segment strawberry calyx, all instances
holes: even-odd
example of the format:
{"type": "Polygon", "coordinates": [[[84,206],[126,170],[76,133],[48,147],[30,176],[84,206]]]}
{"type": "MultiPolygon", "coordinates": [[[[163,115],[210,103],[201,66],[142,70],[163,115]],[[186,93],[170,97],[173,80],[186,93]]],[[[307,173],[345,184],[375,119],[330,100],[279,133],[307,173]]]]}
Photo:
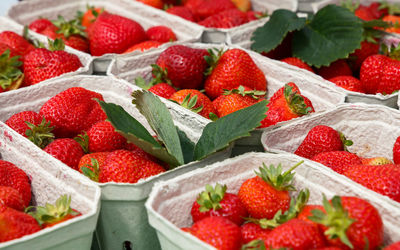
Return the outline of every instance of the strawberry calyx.
{"type": "Polygon", "coordinates": [[[62,16],[58,15],[58,17],[56,20],[52,20],[52,22],[58,29],[55,33],[62,34],[66,37],[64,38],[68,38],[72,35],[79,35],[83,37],[87,37],[87,35],[85,31],[84,33],[85,28],[81,24],[79,19],[78,18],[67,21],[62,16]]]}
{"type": "Polygon", "coordinates": [[[80,168],[83,174],[89,178],[94,181],[99,182],[99,165],[98,161],[95,158],[91,158],[91,164],[86,164],[80,168]]]}
{"type": "Polygon", "coordinates": [[[86,154],[89,153],[89,135],[88,137],[87,132],[82,133],[84,134],[80,134],[75,137],[74,138],[75,141],[79,143],[83,150],[86,154]]]}
{"type": "Polygon", "coordinates": [[[184,99],[180,105],[185,108],[190,110],[196,113],[198,113],[202,111],[203,109],[203,105],[200,106],[196,108],[195,107],[197,103],[198,97],[199,96],[195,95],[192,97],[191,98],[191,94],[187,94],[184,99]]]}
{"type": "Polygon", "coordinates": [[[338,132],[340,136],[340,140],[342,141],[343,145],[344,151],[348,151],[347,147],[350,146],[354,145],[353,144],[353,141],[349,140],[348,141],[346,137],[342,132],[338,131],[338,132]]]}
{"type": "Polygon", "coordinates": [[[207,50],[209,54],[209,55],[203,57],[209,66],[208,67],[205,71],[204,74],[207,76],[211,74],[214,69],[217,65],[219,60],[224,53],[227,52],[223,49],[219,49],[215,48],[213,49],[209,49],[207,50]]]}
{"type": "Polygon", "coordinates": [[[51,51],[63,51],[65,49],[65,45],[63,40],[58,38],[53,41],[49,39],[48,40],[48,49],[51,51]]]}
{"type": "Polygon", "coordinates": [[[201,212],[207,212],[212,209],[213,210],[217,210],[222,208],[220,204],[224,197],[227,189],[226,185],[221,186],[223,185],[217,183],[214,189],[211,185],[207,184],[205,188],[206,190],[200,193],[196,201],[200,205],[199,210],[201,212]]]}
{"type": "Polygon", "coordinates": [[[229,90],[225,89],[223,95],[238,94],[244,97],[245,96],[249,96],[253,98],[254,99],[258,99],[266,94],[266,91],[252,90],[245,90],[244,86],[242,85],[241,85],[237,88],[229,90]]]}
{"type": "MultiPolygon", "coordinates": [[[[265,242],[262,240],[253,240],[246,244],[242,245],[241,250],[267,250],[266,245],[265,247],[265,242]]],[[[267,248],[270,249],[272,248],[267,248]]]]}
{"type": "Polygon", "coordinates": [[[25,122],[29,128],[25,132],[26,135],[28,139],[34,143],[34,144],[43,149],[44,148],[53,141],[55,137],[52,131],[55,128],[51,126],[50,127],[51,123],[50,121],[46,121],[46,120],[43,116],[43,118],[40,124],[36,125],[33,124],[27,121],[25,121],[25,122]]]}
{"type": "Polygon", "coordinates": [[[302,95],[300,95],[297,91],[293,91],[293,87],[288,84],[285,84],[284,89],[284,96],[287,103],[290,108],[295,114],[300,115],[304,115],[309,114],[312,110],[312,108],[307,106],[302,95]]]}
{"type": "Polygon", "coordinates": [[[10,57],[10,51],[11,50],[7,49],[0,56],[0,89],[1,87],[4,91],[5,90],[9,88],[23,76],[22,72],[19,68],[22,64],[23,63],[19,60],[20,56],[18,56],[10,57]]]}
{"type": "Polygon", "coordinates": [[[36,48],[45,48],[45,46],[42,42],[35,38],[29,35],[29,29],[27,25],[25,25],[23,29],[23,38],[33,45],[36,48]]]}
{"type": "Polygon", "coordinates": [[[329,228],[325,231],[325,235],[328,235],[330,239],[338,238],[346,245],[351,248],[353,248],[353,246],[346,234],[347,230],[355,220],[349,217],[348,211],[344,209],[341,202],[341,198],[338,196],[334,196],[331,201],[331,203],[328,201],[325,195],[323,195],[323,203],[324,209],[326,213],[319,209],[315,209],[311,211],[312,215],[309,219],[319,224],[324,225],[329,228]]]}
{"type": "Polygon", "coordinates": [[[153,78],[149,83],[149,88],[159,83],[166,83],[172,86],[172,82],[168,77],[168,72],[166,68],[164,69],[158,65],[156,64],[151,64],[152,70],[153,78]]]}

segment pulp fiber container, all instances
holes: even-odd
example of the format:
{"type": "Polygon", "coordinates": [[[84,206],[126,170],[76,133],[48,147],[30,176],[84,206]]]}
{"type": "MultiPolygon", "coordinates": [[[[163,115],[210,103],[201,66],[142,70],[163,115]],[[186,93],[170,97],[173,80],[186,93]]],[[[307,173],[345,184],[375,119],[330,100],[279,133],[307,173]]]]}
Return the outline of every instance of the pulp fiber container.
{"type": "MultiPolygon", "coordinates": [[[[256,64],[264,73],[268,82],[268,99],[280,88],[286,83],[291,82],[295,82],[300,89],[302,94],[306,96],[311,100],[316,112],[333,108],[337,105],[344,102],[345,98],[345,94],[328,85],[326,85],[320,77],[312,73],[308,74],[303,70],[299,70],[285,63],[270,59],[252,51],[245,50],[252,58],[256,64]]],[[[151,69],[150,64],[154,64],[159,55],[166,49],[159,48],[149,52],[140,56],[135,56],[118,58],[112,62],[106,74],[128,81],[133,84],[136,77],[142,77],[147,80],[151,80],[151,69]]],[[[261,133],[272,128],[272,127],[254,130],[252,136],[241,139],[235,142],[234,154],[238,154],[254,150],[259,151],[263,151],[260,141],[261,133]]],[[[240,47],[235,46],[200,44],[183,44],[193,48],[201,48],[205,49],[218,48],[228,49],[240,47]]],[[[207,119],[199,115],[195,115],[202,120],[207,121],[207,119]]],[[[180,105],[172,104],[178,106],[180,105]]],[[[291,121],[281,123],[286,123],[291,121]]]]}
{"type": "MultiPolygon", "coordinates": [[[[100,249],[126,249],[122,247],[136,249],[156,249],[160,248],[155,232],[148,223],[147,216],[144,205],[153,185],[157,181],[169,179],[195,169],[229,157],[231,152],[231,147],[216,153],[203,160],[189,163],[153,177],[140,181],[136,184],[118,183],[98,183],[90,181],[101,188],[101,200],[102,204],[96,234],[100,249]]],[[[59,79],[39,85],[35,88],[16,90],[15,93],[7,92],[0,97],[0,102],[4,108],[0,108],[0,121],[5,121],[13,114],[25,110],[31,110],[38,111],[45,101],[62,91],[71,87],[79,86],[102,94],[106,102],[113,102],[121,106],[150,130],[150,127],[143,116],[139,112],[132,103],[131,92],[139,88],[122,81],[103,76],[76,76],[68,78],[59,79]]],[[[170,106],[175,123],[193,142],[198,140],[204,127],[209,121],[201,121],[189,111],[184,109],[170,106]]],[[[33,146],[28,140],[23,138],[27,145],[33,146]]],[[[166,102],[171,103],[170,101],[164,100],[166,102]]]]}
{"type": "Polygon", "coordinates": [[[31,204],[43,206],[47,203],[54,204],[57,199],[62,195],[66,194],[71,197],[71,207],[82,213],[82,215],[24,237],[1,243],[0,244],[0,249],[61,249],[65,250],[72,249],[78,249],[87,250],[91,248],[93,233],[95,230],[100,208],[100,188],[83,176],[60,162],[29,142],[23,137],[0,121],[0,159],[11,162],[21,169],[25,171],[31,181],[32,193],[32,199],[31,204]]]}
{"type": "MultiPolygon", "coordinates": [[[[200,192],[204,190],[206,184],[214,185],[218,183],[227,185],[227,192],[236,193],[244,181],[255,176],[254,170],[258,169],[264,163],[268,166],[272,164],[277,165],[281,163],[284,170],[288,170],[292,166],[299,162],[303,158],[290,154],[253,153],[253,152],[222,161],[167,181],[156,183],[145,205],[151,226],[156,229],[163,250],[180,249],[216,249],[192,235],[181,230],[182,227],[190,227],[193,223],[190,213],[191,207],[200,192]]],[[[292,196],[296,195],[299,190],[308,188],[310,192],[309,204],[322,204],[322,193],[329,199],[335,195],[348,196],[357,196],[370,202],[379,212],[384,223],[384,243],[388,244],[400,240],[400,224],[397,219],[400,215],[400,206],[391,204],[375,193],[345,179],[333,171],[309,160],[306,161],[295,169],[294,184],[297,190],[292,196]]]]}
{"type": "MultiPolygon", "coordinates": [[[[153,26],[160,25],[164,25],[172,28],[179,41],[195,42],[200,40],[204,28],[202,28],[189,22],[184,22],[178,17],[172,16],[166,13],[159,13],[154,11],[154,8],[144,5],[133,0],[71,0],[67,1],[61,0],[34,0],[21,2],[11,7],[7,14],[10,18],[23,25],[27,25],[38,18],[43,17],[56,20],[58,15],[62,15],[67,20],[75,18],[77,11],[81,11],[85,12],[87,5],[99,7],[103,7],[107,11],[111,13],[120,15],[131,19],[141,24],[145,30],[153,26]]],[[[98,73],[105,72],[112,59],[121,55],[111,53],[100,56],[91,56],[94,60],[94,71],[98,73]]],[[[131,54],[141,54],[137,50],[131,54]]],[[[86,55],[90,56],[89,54],[85,53],[86,55]]]]}

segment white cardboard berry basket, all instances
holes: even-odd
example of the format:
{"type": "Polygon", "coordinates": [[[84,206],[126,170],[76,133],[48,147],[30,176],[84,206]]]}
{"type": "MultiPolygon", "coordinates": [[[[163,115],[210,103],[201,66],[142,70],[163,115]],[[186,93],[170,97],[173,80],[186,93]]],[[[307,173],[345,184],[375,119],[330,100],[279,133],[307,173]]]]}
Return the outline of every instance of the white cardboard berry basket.
{"type": "MultiPolygon", "coordinates": [[[[255,176],[254,170],[258,169],[264,162],[268,167],[271,163],[276,166],[281,163],[284,170],[288,170],[292,166],[299,162],[302,158],[292,154],[253,153],[253,152],[225,160],[191,172],[167,181],[160,182],[155,185],[145,205],[147,210],[150,224],[155,228],[163,249],[215,249],[188,233],[184,232],[179,228],[192,226],[192,221],[190,213],[191,207],[197,196],[204,188],[206,184],[214,185],[218,183],[227,185],[227,192],[237,193],[242,183],[247,179],[255,176]]],[[[384,223],[384,243],[388,244],[400,240],[400,224],[397,219],[400,214],[400,205],[394,206],[371,191],[360,187],[348,180],[344,179],[338,174],[326,168],[322,168],[310,160],[306,160],[295,169],[294,184],[297,190],[292,196],[296,196],[299,190],[308,188],[310,192],[310,198],[308,204],[322,204],[322,193],[329,199],[335,195],[348,196],[356,196],[368,201],[378,209],[384,223]]]]}
{"type": "Polygon", "coordinates": [[[32,190],[32,204],[43,206],[47,203],[54,204],[57,199],[62,195],[66,194],[71,196],[71,207],[82,213],[82,215],[51,227],[21,238],[1,243],[0,244],[0,249],[79,249],[86,250],[90,249],[100,209],[100,188],[92,182],[75,171],[51,157],[43,151],[26,141],[23,137],[0,121],[0,159],[11,162],[26,172],[31,182],[32,190]]]}
{"type": "MultiPolygon", "coordinates": [[[[77,50],[67,47],[64,50],[79,57],[80,60],[83,66],[81,67],[77,70],[73,72],[69,72],[61,75],[56,78],[67,76],[70,76],[80,74],[88,74],[88,75],[92,74],[92,60],[91,56],[88,55],[77,50]]],[[[10,19],[6,17],[0,16],[0,32],[7,31],[12,31],[22,36],[23,32],[23,26],[10,19]]],[[[47,46],[48,42],[48,40],[45,36],[38,34],[34,32],[29,32],[29,35],[43,43],[47,46]]]]}
{"type": "MultiPolygon", "coordinates": [[[[285,83],[292,82],[296,83],[300,89],[302,94],[308,97],[312,102],[316,112],[333,108],[337,105],[343,103],[345,99],[345,94],[337,90],[331,86],[325,84],[320,77],[314,74],[307,74],[303,70],[299,70],[285,63],[270,59],[252,51],[245,50],[253,59],[257,66],[265,73],[268,83],[268,98],[272,96],[275,91],[284,86],[285,83]]],[[[136,77],[142,77],[147,80],[151,79],[151,69],[150,64],[155,63],[158,57],[165,48],[160,48],[139,56],[122,57],[114,60],[108,69],[107,74],[127,81],[133,84],[136,77]]],[[[252,132],[252,136],[241,139],[235,142],[234,154],[237,154],[254,150],[263,151],[260,142],[261,133],[266,130],[270,130],[276,125],[268,128],[258,129],[252,132]]],[[[228,46],[224,45],[196,44],[182,44],[194,48],[201,48],[205,49],[218,48],[228,49],[229,48],[241,48],[233,45],[228,46]]],[[[208,120],[205,118],[197,115],[199,119],[208,120]]],[[[283,122],[278,125],[293,122],[292,121],[283,122]]]]}
{"type": "MultiPolygon", "coordinates": [[[[180,17],[171,16],[165,12],[155,12],[153,8],[142,4],[133,0],[71,0],[67,1],[61,0],[34,0],[21,2],[11,7],[6,15],[20,24],[27,25],[41,16],[51,19],[56,19],[58,15],[62,15],[67,20],[74,18],[78,10],[85,12],[87,5],[99,7],[103,7],[107,11],[111,13],[121,15],[136,21],[142,25],[145,30],[153,26],[160,25],[164,25],[172,28],[179,41],[193,42],[200,41],[203,30],[199,25],[195,25],[191,23],[183,22],[180,17]]],[[[112,53],[99,56],[91,56],[94,61],[94,72],[101,73],[106,71],[107,67],[113,58],[121,56],[117,54],[112,53]]],[[[130,54],[140,54],[141,52],[136,51],[130,54]]],[[[89,54],[83,53],[89,56],[89,54]]],[[[160,46],[164,47],[165,45],[160,46]]]]}
{"type": "MultiPolygon", "coordinates": [[[[101,200],[102,204],[96,234],[100,249],[121,249],[123,245],[130,246],[134,249],[156,249],[160,247],[154,230],[148,223],[144,205],[154,183],[161,180],[166,180],[211,163],[228,158],[231,152],[231,146],[226,149],[218,152],[201,161],[193,162],[139,182],[135,184],[117,183],[97,183],[89,181],[101,187],[101,200]]],[[[38,111],[45,101],[62,91],[71,87],[79,86],[102,94],[106,102],[113,102],[121,106],[150,130],[150,127],[143,116],[139,112],[132,103],[131,92],[140,88],[128,84],[123,81],[104,76],[75,76],[47,82],[37,87],[26,90],[21,89],[0,97],[0,103],[5,106],[0,111],[0,121],[5,121],[13,114],[25,110],[31,110],[38,111]]],[[[179,107],[172,106],[170,101],[164,100],[170,110],[176,125],[193,141],[198,140],[204,127],[209,121],[200,119],[191,112],[179,107]]],[[[34,146],[27,139],[23,138],[27,144],[34,146]]]]}

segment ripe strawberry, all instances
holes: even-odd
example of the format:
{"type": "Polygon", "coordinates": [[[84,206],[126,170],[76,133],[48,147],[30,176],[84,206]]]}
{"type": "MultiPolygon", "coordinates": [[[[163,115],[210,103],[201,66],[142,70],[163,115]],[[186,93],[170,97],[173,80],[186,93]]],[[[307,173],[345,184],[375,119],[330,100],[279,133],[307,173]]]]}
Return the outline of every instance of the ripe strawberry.
{"type": "Polygon", "coordinates": [[[282,98],[284,95],[285,88],[291,87],[293,92],[301,93],[300,90],[296,84],[292,82],[289,82],[279,89],[273,94],[269,100],[269,103],[273,103],[277,100],[282,98]]]}
{"type": "Polygon", "coordinates": [[[237,9],[230,9],[214,14],[199,22],[197,23],[200,25],[211,28],[230,28],[238,26],[248,22],[248,19],[247,14],[237,9]]]}
{"type": "Polygon", "coordinates": [[[388,164],[382,165],[355,165],[345,171],[343,174],[354,181],[376,192],[387,196],[396,201],[400,201],[400,185],[398,181],[400,177],[400,168],[398,165],[388,164]]]}
{"type": "Polygon", "coordinates": [[[396,140],[393,147],[393,160],[395,164],[400,164],[400,135],[396,140]]]}
{"type": "MultiPolygon", "coordinates": [[[[26,54],[24,58],[23,69],[25,76],[24,80],[26,85],[33,85],[47,79],[55,77],[63,74],[68,72],[72,72],[78,70],[82,65],[82,64],[77,56],[61,50],[50,51],[50,50],[43,48],[37,48],[26,54]]],[[[63,49],[63,46],[56,48],[57,49],[63,49]]]]}
{"type": "Polygon", "coordinates": [[[124,148],[126,143],[127,143],[126,139],[122,135],[118,133],[109,121],[99,121],[91,126],[91,128],[87,131],[88,141],[88,148],[90,152],[103,152],[112,151],[124,148]]]}
{"type": "Polygon", "coordinates": [[[326,239],[331,246],[336,246],[342,249],[375,249],[383,243],[383,223],[378,211],[368,202],[357,197],[352,197],[346,196],[342,197],[334,196],[330,202],[324,197],[323,205],[325,211],[317,210],[313,210],[313,215],[310,219],[323,225],[323,228],[326,239]]]}
{"type": "Polygon", "coordinates": [[[78,164],[78,170],[86,176],[94,181],[98,182],[99,180],[99,173],[101,170],[107,157],[110,153],[111,152],[95,152],[97,153],[92,153],[86,154],[82,156],[78,164]]]}
{"type": "Polygon", "coordinates": [[[200,1],[194,0],[195,1],[190,0],[184,5],[189,8],[190,8],[195,15],[201,20],[205,19],[208,17],[226,10],[232,9],[236,9],[236,7],[231,0],[204,0],[200,1]],[[192,2],[196,2],[195,3],[193,7],[192,2]]]}
{"type": "MultiPolygon", "coordinates": [[[[169,169],[169,165],[167,163],[163,162],[145,151],[134,144],[128,142],[126,145],[125,149],[133,153],[138,157],[152,161],[157,163],[162,166],[166,169],[169,169]]],[[[157,138],[156,139],[157,141],[157,138]]]]}
{"type": "Polygon", "coordinates": [[[94,99],[104,100],[101,94],[79,87],[72,87],[58,94],[47,101],[41,108],[39,114],[44,116],[46,120],[51,122],[52,126],[54,126],[54,134],[58,137],[74,137],[82,131],[87,130],[95,123],[106,119],[106,115],[99,104],[94,99]]]}
{"type": "Polygon", "coordinates": [[[78,170],[78,164],[81,158],[84,154],[84,152],[80,144],[76,141],[70,138],[59,138],[61,139],[56,139],[44,148],[44,151],[61,161],[70,167],[76,170],[78,170]]]}
{"type": "Polygon", "coordinates": [[[126,150],[117,150],[110,153],[104,163],[103,167],[100,172],[99,179],[100,182],[106,182],[129,183],[135,183],[142,179],[164,172],[166,171],[163,167],[156,163],[126,150]]]}
{"type": "Polygon", "coordinates": [[[163,8],[163,4],[162,0],[137,0],[135,1],[142,2],[144,4],[151,6],[158,9],[162,9],[163,8]]]}
{"type": "Polygon", "coordinates": [[[400,61],[392,59],[388,60],[383,68],[381,80],[379,86],[377,90],[378,93],[387,94],[391,94],[395,91],[399,90],[400,88],[400,61]]]}
{"type": "Polygon", "coordinates": [[[82,16],[80,19],[81,23],[81,25],[88,29],[97,18],[99,15],[105,11],[104,8],[101,8],[92,6],[88,6],[87,10],[86,11],[82,16]]]}
{"type": "Polygon", "coordinates": [[[46,27],[51,26],[54,24],[49,20],[45,18],[39,18],[30,23],[28,27],[30,28],[28,29],[35,31],[33,32],[41,33],[46,27]]]}
{"type": "Polygon", "coordinates": [[[190,21],[195,22],[197,21],[197,19],[193,13],[188,7],[184,6],[172,6],[166,10],[166,12],[180,17],[190,21]]]}
{"type": "Polygon", "coordinates": [[[256,172],[257,176],[246,180],[241,186],[238,193],[239,198],[243,205],[245,206],[251,217],[258,219],[263,218],[272,219],[279,209],[283,213],[289,209],[290,201],[291,199],[288,190],[293,190],[291,183],[294,174],[290,172],[300,164],[297,164],[287,171],[283,173],[281,164],[276,167],[272,165],[268,168],[264,163],[262,167],[259,168],[260,172],[256,172]]]}
{"type": "Polygon", "coordinates": [[[24,206],[28,206],[30,202],[31,198],[31,190],[30,181],[28,177],[25,172],[12,163],[4,160],[0,160],[0,186],[8,186],[13,188],[17,190],[22,195],[23,201],[24,206]]]}
{"type": "Polygon", "coordinates": [[[318,162],[324,165],[341,174],[353,165],[363,164],[362,163],[361,159],[355,154],[345,151],[330,151],[328,152],[323,152],[313,156],[311,160],[318,162]]]}
{"type": "Polygon", "coordinates": [[[326,79],[330,79],[337,76],[349,75],[350,76],[352,75],[352,71],[346,60],[342,59],[340,59],[336,61],[331,63],[329,66],[324,66],[320,68],[319,68],[317,73],[322,77],[326,79]]]}
{"type": "Polygon", "coordinates": [[[236,250],[240,249],[242,243],[240,227],[235,224],[229,220],[223,217],[207,217],[193,224],[189,232],[201,240],[213,246],[218,249],[223,250],[236,250]]]}
{"type": "Polygon", "coordinates": [[[376,19],[374,15],[371,11],[369,7],[364,5],[359,5],[359,7],[355,10],[354,14],[361,19],[365,21],[370,21],[374,19],[376,19]]]}
{"type": "Polygon", "coordinates": [[[364,93],[363,87],[361,81],[356,78],[352,76],[337,76],[329,79],[328,80],[332,82],[336,85],[347,90],[352,91],[363,93],[364,93]]]}
{"type": "Polygon", "coordinates": [[[110,14],[106,12],[103,12],[90,27],[88,31],[90,50],[91,54],[95,56],[100,56],[107,53],[121,53],[125,51],[133,45],[141,42],[147,40],[145,32],[142,26],[138,23],[122,16],[110,14]]]}
{"type": "Polygon", "coordinates": [[[23,56],[36,48],[31,44],[24,38],[20,35],[14,32],[10,31],[4,31],[0,33],[0,43],[6,44],[7,45],[11,48],[19,55],[23,56]]]}
{"type": "Polygon", "coordinates": [[[212,50],[209,50],[211,56],[208,60],[211,65],[211,69],[209,71],[209,75],[205,83],[205,90],[207,95],[213,100],[223,93],[224,89],[230,90],[236,88],[241,85],[243,85],[256,90],[266,91],[267,87],[267,81],[264,74],[257,66],[249,55],[244,51],[240,49],[230,49],[225,52],[219,51],[218,55],[215,55],[212,50]]]}
{"type": "Polygon", "coordinates": [[[380,165],[389,164],[393,164],[393,162],[387,158],[383,157],[375,157],[371,158],[361,158],[362,164],[365,165],[380,165]]]}
{"type": "Polygon", "coordinates": [[[209,118],[209,116],[210,112],[215,113],[214,107],[210,99],[205,95],[199,91],[194,89],[183,89],[174,93],[170,98],[170,100],[174,101],[181,105],[181,106],[186,108],[194,112],[195,112],[204,117],[209,118]]]}
{"type": "Polygon", "coordinates": [[[159,43],[163,43],[175,41],[177,40],[175,33],[168,27],[161,25],[157,26],[154,26],[148,29],[146,32],[147,37],[151,40],[161,42],[159,43]]]}
{"type": "Polygon", "coordinates": [[[276,249],[284,247],[296,250],[307,249],[313,249],[325,246],[324,238],[320,231],[315,227],[311,224],[299,219],[293,219],[277,227],[269,233],[264,241],[266,246],[276,249]]]}
{"type": "Polygon", "coordinates": [[[376,94],[380,84],[382,76],[383,76],[383,70],[386,66],[387,62],[391,60],[389,57],[382,55],[373,55],[368,57],[363,61],[363,62],[360,69],[360,78],[364,91],[368,94],[376,94]]]}
{"type": "Polygon", "coordinates": [[[10,90],[19,88],[21,86],[23,79],[23,75],[20,69],[22,63],[19,56],[15,56],[16,52],[14,51],[7,45],[0,43],[0,76],[1,74],[0,83],[0,93],[10,90]]]}
{"type": "Polygon", "coordinates": [[[342,151],[346,148],[344,147],[352,145],[352,142],[347,140],[344,135],[339,132],[328,126],[323,125],[319,125],[314,127],[309,131],[307,135],[303,141],[299,146],[294,153],[300,156],[310,159],[314,156],[318,154],[323,152],[336,151],[342,151]]]}
{"type": "Polygon", "coordinates": [[[267,236],[271,231],[271,229],[264,229],[259,225],[255,223],[251,222],[250,222],[243,224],[241,227],[241,231],[243,242],[245,244],[258,239],[263,239],[267,237],[267,236]]]}
{"type": "Polygon", "coordinates": [[[383,250],[399,250],[400,248],[400,241],[393,243],[388,246],[387,245],[384,249],[383,247],[383,250]]]}
{"type": "Polygon", "coordinates": [[[198,195],[197,199],[193,202],[191,210],[191,215],[194,223],[203,219],[207,217],[214,216],[221,216],[231,221],[239,226],[244,222],[244,218],[248,216],[246,209],[241,202],[238,197],[238,196],[232,193],[226,193],[227,185],[222,186],[217,183],[214,189],[211,185],[206,185],[205,190],[198,195]]]}
{"type": "Polygon", "coordinates": [[[400,22],[400,17],[395,15],[387,15],[383,17],[382,20],[383,21],[387,22],[395,26],[394,27],[390,27],[385,29],[386,32],[393,33],[400,33],[400,28],[394,25],[397,24],[395,23],[399,24],[400,22]]]}
{"type": "Polygon", "coordinates": [[[31,234],[41,230],[41,228],[36,220],[31,216],[23,212],[1,205],[0,206],[0,242],[3,242],[19,238],[25,235],[31,234]]]}
{"type": "Polygon", "coordinates": [[[159,96],[163,97],[167,99],[171,98],[171,97],[176,91],[172,86],[166,83],[159,83],[149,88],[149,91],[159,96]]]}
{"type": "Polygon", "coordinates": [[[289,57],[287,58],[281,59],[281,61],[294,66],[307,70],[311,72],[314,72],[314,70],[307,64],[300,59],[295,57],[289,57]]]}
{"type": "Polygon", "coordinates": [[[67,220],[71,219],[80,215],[80,213],[70,207],[71,200],[71,196],[63,195],[57,199],[54,205],[52,204],[46,203],[45,207],[39,206],[32,206],[27,208],[27,213],[36,219],[42,227],[42,228],[46,228],[51,227],[57,224],[67,220]]]}
{"type": "Polygon", "coordinates": [[[167,72],[163,74],[169,79],[173,86],[180,88],[197,89],[201,89],[203,85],[204,77],[204,73],[207,67],[207,63],[204,57],[208,55],[207,51],[203,49],[195,49],[191,48],[181,45],[175,45],[168,48],[160,54],[156,62],[156,64],[163,70],[167,72]]]}
{"type": "Polygon", "coordinates": [[[324,211],[324,209],[322,205],[316,205],[308,204],[304,206],[300,213],[298,213],[297,219],[299,219],[307,222],[313,225],[318,228],[320,228],[319,224],[309,219],[310,216],[312,216],[312,210],[320,210],[324,211]]]}
{"type": "Polygon", "coordinates": [[[362,42],[361,43],[361,48],[354,51],[354,53],[350,54],[349,57],[351,60],[353,71],[358,71],[360,68],[364,60],[368,57],[379,53],[379,48],[380,46],[378,42],[373,43],[366,40],[362,42]]]}
{"type": "Polygon", "coordinates": [[[139,50],[143,52],[144,51],[153,48],[159,47],[162,43],[161,43],[157,41],[147,40],[149,41],[145,41],[135,44],[127,49],[127,50],[122,53],[123,54],[129,53],[133,51],[139,50]]]}
{"type": "Polygon", "coordinates": [[[0,204],[9,207],[19,211],[24,211],[24,202],[21,195],[19,191],[9,186],[0,186],[0,204]]]}

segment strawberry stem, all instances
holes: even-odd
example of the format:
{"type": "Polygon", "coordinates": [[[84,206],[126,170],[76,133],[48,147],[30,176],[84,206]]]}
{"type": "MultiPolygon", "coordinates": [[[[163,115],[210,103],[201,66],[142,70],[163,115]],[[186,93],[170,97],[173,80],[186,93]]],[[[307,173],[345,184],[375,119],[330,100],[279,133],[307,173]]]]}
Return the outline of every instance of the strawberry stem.
{"type": "Polygon", "coordinates": [[[221,186],[223,185],[217,183],[214,189],[211,185],[207,184],[205,188],[206,190],[200,193],[196,201],[200,205],[200,209],[199,207],[200,212],[206,212],[212,209],[215,210],[221,209],[220,200],[221,202],[224,197],[227,189],[226,185],[221,186]]]}

